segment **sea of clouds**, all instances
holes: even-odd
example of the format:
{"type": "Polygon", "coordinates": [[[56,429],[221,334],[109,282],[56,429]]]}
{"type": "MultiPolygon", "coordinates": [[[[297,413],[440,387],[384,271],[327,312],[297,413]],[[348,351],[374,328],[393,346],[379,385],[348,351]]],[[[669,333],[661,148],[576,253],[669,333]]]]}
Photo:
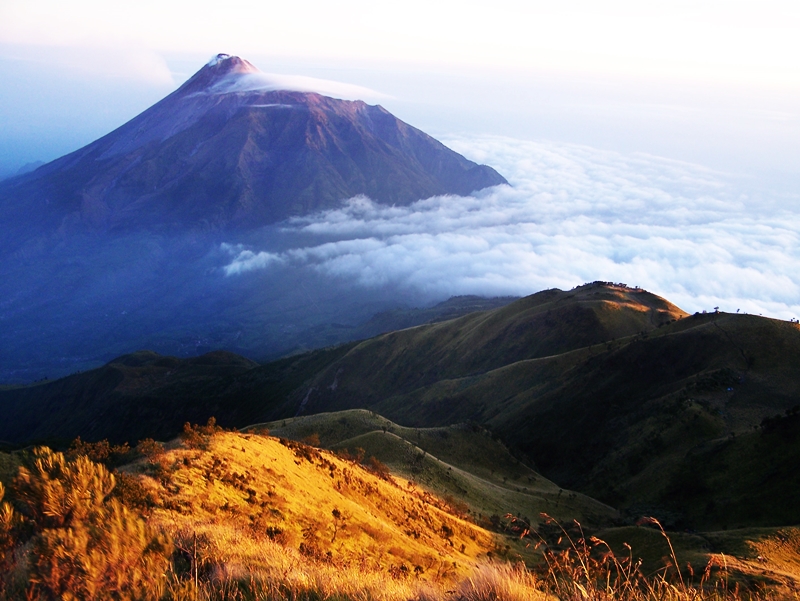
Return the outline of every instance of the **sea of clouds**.
{"type": "Polygon", "coordinates": [[[717,172],[696,165],[640,154],[622,154],[578,145],[540,141],[527,141],[491,136],[444,137],[444,143],[471,159],[495,167],[512,185],[490,188],[467,197],[443,196],[422,200],[408,207],[382,206],[362,197],[349,200],[341,208],[290,221],[283,231],[303,238],[303,244],[276,252],[227,244],[224,248],[231,260],[224,268],[226,275],[246,277],[248,271],[290,264],[365,287],[391,286],[413,291],[432,301],[459,294],[524,295],[554,287],[566,289],[595,280],[621,282],[641,287],[665,297],[689,312],[705,310],[740,311],[788,319],[800,316],[800,197],[781,196],[753,188],[747,177],[717,172]]]}

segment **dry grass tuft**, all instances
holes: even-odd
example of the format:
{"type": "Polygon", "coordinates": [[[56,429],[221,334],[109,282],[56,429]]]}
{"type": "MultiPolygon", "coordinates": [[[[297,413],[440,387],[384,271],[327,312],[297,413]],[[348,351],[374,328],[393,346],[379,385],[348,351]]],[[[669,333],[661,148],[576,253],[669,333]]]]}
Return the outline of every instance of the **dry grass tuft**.
{"type": "Polygon", "coordinates": [[[550,596],[545,592],[543,584],[522,564],[515,565],[492,563],[486,563],[478,566],[470,576],[459,583],[456,590],[459,599],[466,601],[538,601],[546,599],[550,596]]]}

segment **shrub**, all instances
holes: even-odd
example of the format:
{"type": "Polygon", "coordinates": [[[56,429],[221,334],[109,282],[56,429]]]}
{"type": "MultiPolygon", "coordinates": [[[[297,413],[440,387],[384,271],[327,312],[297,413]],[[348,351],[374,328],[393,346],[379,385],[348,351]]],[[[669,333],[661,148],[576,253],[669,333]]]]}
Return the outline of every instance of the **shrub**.
{"type": "Polygon", "coordinates": [[[95,443],[83,441],[79,436],[71,444],[67,456],[73,458],[83,455],[95,462],[110,465],[114,464],[118,462],[130,453],[130,446],[126,443],[119,445],[111,445],[107,439],[95,443]]]}
{"type": "Polygon", "coordinates": [[[0,508],[0,534],[5,532],[6,548],[20,559],[7,570],[2,583],[5,598],[24,598],[33,600],[78,599],[89,601],[136,599],[140,600],[159,599],[164,588],[172,545],[168,537],[153,530],[140,517],[116,499],[107,499],[115,486],[115,477],[103,465],[92,462],[85,454],[72,459],[43,447],[34,449],[34,461],[27,467],[20,467],[12,490],[21,514],[19,528],[13,527],[14,515],[7,503],[0,508]],[[5,528],[5,515],[10,526],[5,528]]]}
{"type": "Polygon", "coordinates": [[[115,474],[116,484],[111,494],[112,497],[118,499],[127,507],[135,510],[141,513],[145,513],[159,504],[159,499],[155,492],[145,487],[139,478],[131,474],[124,472],[118,472],[115,474]]]}
{"type": "Polygon", "coordinates": [[[72,460],[67,460],[64,454],[54,452],[45,447],[37,447],[33,452],[35,457],[31,468],[20,467],[14,482],[14,493],[20,503],[23,514],[37,529],[69,527],[74,521],[83,521],[99,509],[115,485],[115,477],[103,466],[95,463],[83,454],[72,460]]]}
{"type": "Polygon", "coordinates": [[[162,534],[156,534],[137,516],[115,499],[83,521],[74,523],[70,528],[46,529],[33,539],[26,572],[31,591],[38,592],[38,599],[72,599],[93,600],[116,599],[158,599],[164,587],[172,547],[168,538],[162,534]]]}
{"type": "Polygon", "coordinates": [[[308,436],[304,437],[301,441],[305,444],[314,447],[321,447],[321,442],[318,433],[313,433],[308,436]]]}
{"type": "MultiPolygon", "coordinates": [[[[140,440],[135,449],[139,453],[147,459],[152,464],[156,463],[164,453],[165,449],[163,443],[155,441],[151,438],[140,440]]],[[[184,426],[185,431],[186,426],[184,426]]]]}
{"type": "Polygon", "coordinates": [[[382,462],[373,456],[370,456],[365,465],[368,470],[380,478],[384,480],[392,482],[393,480],[389,468],[382,462]]]}
{"type": "Polygon", "coordinates": [[[188,448],[203,448],[207,445],[208,438],[216,433],[223,431],[221,427],[216,425],[216,417],[208,417],[207,424],[203,426],[196,424],[185,423],[180,437],[188,448]]]}

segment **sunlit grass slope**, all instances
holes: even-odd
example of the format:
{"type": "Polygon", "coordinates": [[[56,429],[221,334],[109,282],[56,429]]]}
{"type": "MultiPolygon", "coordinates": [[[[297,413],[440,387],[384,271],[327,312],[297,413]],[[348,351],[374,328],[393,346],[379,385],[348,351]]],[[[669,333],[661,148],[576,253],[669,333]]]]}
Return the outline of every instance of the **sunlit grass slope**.
{"type": "Polygon", "coordinates": [[[352,454],[361,449],[365,457],[374,456],[397,473],[435,494],[453,499],[469,508],[475,519],[490,523],[493,516],[495,520],[509,514],[526,516],[529,522],[538,523],[543,512],[562,521],[579,520],[583,523],[597,525],[611,523],[620,518],[615,510],[584,495],[561,488],[511,455],[504,445],[479,426],[466,424],[435,428],[405,428],[367,410],[349,410],[340,412],[303,416],[264,424],[274,435],[300,440],[317,435],[322,445],[336,450],[346,449],[352,454]]]}
{"type": "Polygon", "coordinates": [[[383,479],[359,465],[337,457],[334,453],[267,436],[226,432],[213,435],[203,449],[174,446],[158,459],[156,467],[145,461],[130,467],[131,472],[140,472],[152,498],[160,499],[148,520],[180,539],[188,532],[200,537],[202,552],[219,568],[235,573],[271,569],[260,543],[269,540],[313,558],[378,569],[414,573],[426,579],[463,574],[496,546],[494,535],[445,510],[447,506],[401,478],[383,479]]]}
{"type": "MultiPolygon", "coordinates": [[[[540,523],[536,533],[517,529],[524,519],[509,523],[522,544],[530,544],[524,564],[507,564],[521,558],[503,539],[459,518],[458,503],[432,495],[391,474],[373,460],[370,471],[352,461],[293,441],[252,433],[222,432],[210,426],[187,429],[181,439],[164,446],[149,440],[125,455],[143,457],[112,474],[80,453],[98,454],[103,445],[77,447],[66,456],[42,448],[13,454],[12,461],[21,465],[17,476],[0,488],[0,599],[168,600],[319,599],[398,601],[578,599],[661,600],[687,601],[794,598],[799,588],[800,540],[796,528],[668,534],[653,520],[643,520],[642,525],[587,531],[576,523],[540,523]],[[487,560],[490,553],[504,561],[487,560]]],[[[372,432],[354,437],[401,439],[392,433],[372,432]]]]}

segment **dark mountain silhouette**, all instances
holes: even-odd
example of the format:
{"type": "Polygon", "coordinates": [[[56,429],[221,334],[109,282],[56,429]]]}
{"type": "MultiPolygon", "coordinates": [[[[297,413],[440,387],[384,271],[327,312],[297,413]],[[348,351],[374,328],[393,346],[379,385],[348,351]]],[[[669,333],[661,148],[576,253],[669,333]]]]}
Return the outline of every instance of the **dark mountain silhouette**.
{"type": "Polygon", "coordinates": [[[338,205],[342,200],[363,194],[381,203],[406,204],[438,194],[463,194],[507,181],[491,168],[471,162],[419,130],[397,119],[382,107],[332,98],[316,93],[280,90],[247,60],[221,54],[170,95],[108,135],[33,172],[0,183],[0,220],[4,225],[1,241],[6,249],[35,233],[136,230],[246,230],[338,205]]]}

